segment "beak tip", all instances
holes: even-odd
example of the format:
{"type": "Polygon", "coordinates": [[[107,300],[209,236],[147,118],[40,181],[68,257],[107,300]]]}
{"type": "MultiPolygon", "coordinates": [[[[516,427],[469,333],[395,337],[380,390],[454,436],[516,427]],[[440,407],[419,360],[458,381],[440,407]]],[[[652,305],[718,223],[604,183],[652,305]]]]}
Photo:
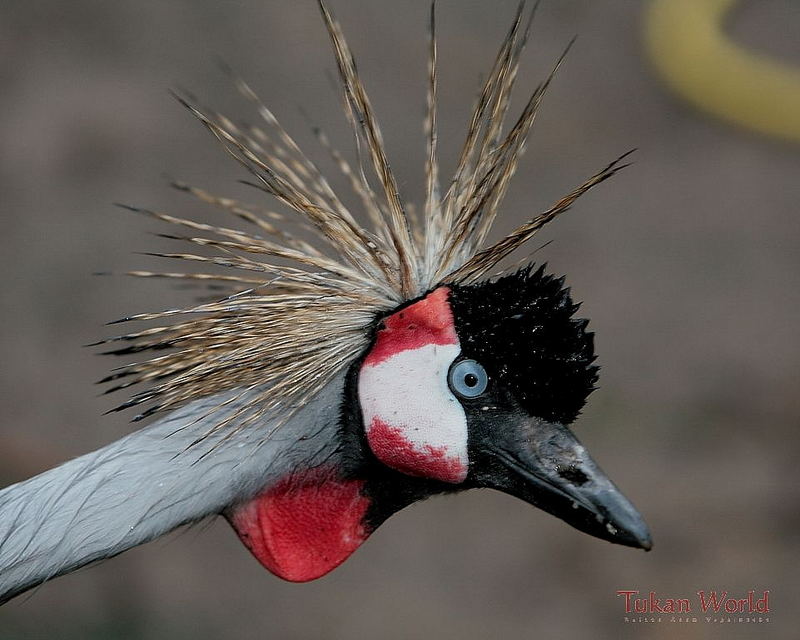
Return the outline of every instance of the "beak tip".
{"type": "Polygon", "coordinates": [[[639,521],[633,526],[626,527],[620,531],[621,536],[619,540],[614,540],[629,546],[641,549],[648,553],[653,547],[653,541],[649,529],[640,517],[639,521]]]}
{"type": "Polygon", "coordinates": [[[637,549],[641,549],[645,552],[651,551],[653,547],[653,543],[649,533],[641,534],[628,531],[624,533],[620,532],[612,536],[597,536],[604,537],[608,542],[637,549]]]}
{"type": "Polygon", "coordinates": [[[652,537],[649,528],[641,515],[629,501],[615,489],[614,492],[603,496],[603,500],[597,506],[606,524],[606,530],[610,535],[607,539],[613,542],[627,546],[641,549],[647,552],[651,550],[653,546],[652,537]]]}
{"type": "Polygon", "coordinates": [[[653,545],[652,539],[648,536],[647,538],[639,540],[639,544],[640,548],[646,552],[652,551],[653,545]]]}

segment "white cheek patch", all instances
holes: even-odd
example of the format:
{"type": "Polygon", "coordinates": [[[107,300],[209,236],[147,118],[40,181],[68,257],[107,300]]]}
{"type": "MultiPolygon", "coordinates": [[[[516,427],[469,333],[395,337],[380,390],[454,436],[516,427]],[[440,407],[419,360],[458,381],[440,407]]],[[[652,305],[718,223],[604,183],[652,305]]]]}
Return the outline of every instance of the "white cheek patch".
{"type": "Polygon", "coordinates": [[[375,347],[365,360],[359,373],[358,390],[368,443],[376,457],[388,466],[404,473],[454,483],[462,482],[468,473],[467,422],[463,407],[449,389],[447,379],[449,368],[460,352],[449,306],[446,299],[449,291],[441,287],[424,299],[387,319],[376,340],[375,347]]]}

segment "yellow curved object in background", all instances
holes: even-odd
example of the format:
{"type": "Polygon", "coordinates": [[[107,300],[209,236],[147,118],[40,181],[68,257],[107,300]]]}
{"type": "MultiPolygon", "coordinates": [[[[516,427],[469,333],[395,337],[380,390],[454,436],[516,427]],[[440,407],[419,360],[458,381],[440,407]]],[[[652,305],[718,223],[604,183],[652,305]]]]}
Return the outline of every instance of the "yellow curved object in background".
{"type": "Polygon", "coordinates": [[[645,34],[647,50],[658,72],[672,89],[699,108],[723,119],[774,136],[800,142],[800,70],[734,43],[723,30],[722,23],[729,9],[735,4],[735,0],[652,0],[646,17],[645,34]]]}

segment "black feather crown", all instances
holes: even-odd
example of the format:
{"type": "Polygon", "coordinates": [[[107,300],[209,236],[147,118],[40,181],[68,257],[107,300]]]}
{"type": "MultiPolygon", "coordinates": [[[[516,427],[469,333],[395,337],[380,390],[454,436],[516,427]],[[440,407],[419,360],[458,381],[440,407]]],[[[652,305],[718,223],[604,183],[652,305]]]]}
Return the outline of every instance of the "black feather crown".
{"type": "Polygon", "coordinates": [[[569,289],[563,287],[564,280],[545,273],[543,265],[536,270],[531,265],[512,274],[470,285],[452,285],[450,299],[463,355],[481,363],[519,403],[528,413],[548,421],[569,424],[575,420],[598,379],[598,368],[595,364],[593,333],[586,331],[588,320],[572,318],[580,305],[572,302],[569,289]]]}

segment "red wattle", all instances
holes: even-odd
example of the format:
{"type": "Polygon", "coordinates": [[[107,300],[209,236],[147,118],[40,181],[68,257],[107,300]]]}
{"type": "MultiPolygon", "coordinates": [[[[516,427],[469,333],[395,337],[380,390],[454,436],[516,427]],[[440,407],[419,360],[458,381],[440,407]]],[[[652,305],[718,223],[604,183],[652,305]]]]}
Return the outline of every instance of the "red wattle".
{"type": "Polygon", "coordinates": [[[324,576],[348,558],[370,535],[363,519],[371,502],[361,493],[363,480],[339,480],[332,472],[317,469],[300,474],[293,474],[283,479],[264,493],[231,511],[226,516],[241,540],[265,568],[279,577],[292,582],[305,582],[324,576]]]}

